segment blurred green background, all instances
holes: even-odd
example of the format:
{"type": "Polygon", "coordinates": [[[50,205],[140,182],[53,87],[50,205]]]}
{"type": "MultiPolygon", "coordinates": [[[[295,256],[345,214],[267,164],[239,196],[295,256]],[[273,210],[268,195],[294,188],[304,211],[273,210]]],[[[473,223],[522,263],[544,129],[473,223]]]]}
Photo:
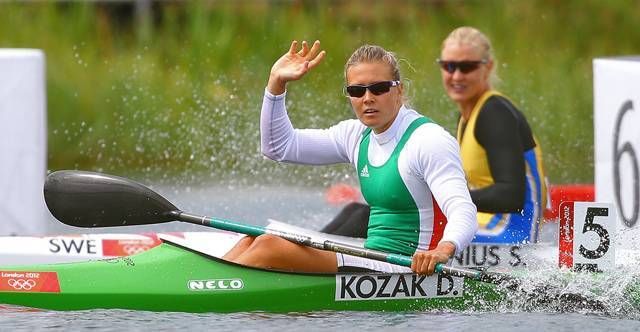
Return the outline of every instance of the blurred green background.
{"type": "Polygon", "coordinates": [[[412,106],[453,132],[458,114],[455,106],[446,98],[434,60],[439,56],[440,43],[453,28],[471,24],[492,38],[502,82],[497,88],[508,95],[526,114],[545,151],[545,164],[550,183],[593,183],[593,94],[592,59],[600,57],[640,54],[640,1],[627,0],[439,1],[278,1],[4,2],[0,3],[0,48],[41,48],[46,53],[48,101],[48,166],[50,170],[75,168],[129,175],[160,181],[187,183],[228,182],[243,183],[288,181],[298,184],[326,185],[336,181],[352,181],[349,166],[312,167],[281,165],[262,159],[259,150],[259,110],[270,66],[287,49],[292,39],[320,40],[328,55],[323,63],[303,80],[289,86],[288,104],[292,120],[297,127],[325,127],[353,115],[342,92],[344,63],[354,49],[364,43],[379,44],[399,55],[412,106]]]}

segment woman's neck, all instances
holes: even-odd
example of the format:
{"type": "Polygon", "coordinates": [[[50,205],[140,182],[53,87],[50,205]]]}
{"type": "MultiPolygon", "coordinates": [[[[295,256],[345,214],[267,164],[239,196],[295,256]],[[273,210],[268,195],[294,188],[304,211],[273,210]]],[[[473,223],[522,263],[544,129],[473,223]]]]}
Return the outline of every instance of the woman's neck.
{"type": "Polygon", "coordinates": [[[480,99],[486,92],[490,90],[489,86],[485,89],[480,93],[472,98],[469,99],[465,101],[458,103],[458,106],[461,113],[461,115],[464,121],[467,122],[471,116],[472,113],[477,104],[480,99]]]}
{"type": "Polygon", "coordinates": [[[469,100],[465,102],[458,103],[458,106],[461,113],[461,116],[465,122],[467,122],[471,116],[473,110],[479,98],[474,98],[473,100],[469,100]]]}

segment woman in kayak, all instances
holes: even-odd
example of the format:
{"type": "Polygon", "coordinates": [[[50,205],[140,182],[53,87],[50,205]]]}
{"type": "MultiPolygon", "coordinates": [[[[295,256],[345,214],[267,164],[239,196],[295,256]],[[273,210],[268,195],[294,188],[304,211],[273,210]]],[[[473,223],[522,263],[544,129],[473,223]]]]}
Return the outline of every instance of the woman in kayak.
{"type": "MultiPolygon", "coordinates": [[[[463,166],[468,181],[472,199],[478,209],[479,230],[473,242],[482,243],[501,243],[516,244],[530,242],[537,242],[539,226],[546,203],[546,186],[540,148],[523,113],[518,110],[509,99],[492,89],[492,81],[497,81],[495,59],[489,39],[482,32],[470,27],[461,27],[452,31],[442,44],[441,57],[437,61],[441,69],[443,85],[449,98],[457,104],[460,114],[457,130],[457,138],[460,145],[463,166]]],[[[369,205],[355,202],[346,206],[322,231],[327,233],[357,237],[365,237],[369,205]]]]}
{"type": "MultiPolygon", "coordinates": [[[[370,219],[365,247],[386,252],[413,256],[411,270],[421,274],[433,274],[436,263],[445,263],[469,244],[477,228],[476,209],[470,198],[455,139],[442,128],[403,104],[403,87],[395,55],[378,46],[364,45],[354,52],[345,66],[346,92],[357,119],[343,121],[327,129],[294,129],[287,114],[285,99],[287,83],[298,80],[319,64],[325,56],[317,40],[311,47],[304,41],[298,51],[298,42],[293,41],[288,52],[275,62],[271,70],[261,110],[261,146],[263,154],[272,160],[302,164],[322,165],[340,163],[351,163],[356,169],[364,196],[371,208],[370,219]]],[[[307,272],[329,272],[362,270],[410,272],[408,268],[363,258],[305,247],[271,235],[262,235],[257,237],[245,237],[225,255],[225,259],[241,264],[258,267],[307,272]]]]}
{"type": "Polygon", "coordinates": [[[524,115],[509,99],[492,88],[492,82],[497,80],[494,69],[496,65],[490,41],[483,33],[473,27],[461,27],[452,31],[442,44],[441,57],[437,61],[441,69],[443,85],[449,98],[457,104],[460,114],[457,130],[457,139],[460,145],[462,162],[469,185],[471,196],[479,211],[478,215],[479,229],[473,242],[486,243],[516,243],[537,242],[539,225],[546,203],[546,187],[540,148],[524,115]]]}

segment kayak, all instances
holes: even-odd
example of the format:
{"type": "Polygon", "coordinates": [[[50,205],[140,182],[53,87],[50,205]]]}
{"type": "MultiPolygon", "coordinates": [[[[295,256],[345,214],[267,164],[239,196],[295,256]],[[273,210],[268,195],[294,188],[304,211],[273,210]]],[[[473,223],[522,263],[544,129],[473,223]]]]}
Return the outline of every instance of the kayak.
{"type": "Polygon", "coordinates": [[[58,264],[5,267],[0,268],[0,303],[52,310],[118,309],[157,311],[198,312],[241,312],[254,311],[277,312],[303,312],[325,310],[383,311],[419,311],[439,309],[461,310],[489,308],[504,298],[497,285],[469,279],[441,274],[428,277],[411,274],[356,273],[320,274],[296,273],[250,268],[225,261],[165,240],[161,245],[135,255],[95,261],[58,264]]]}
{"type": "Polygon", "coordinates": [[[251,268],[228,262],[187,247],[165,240],[162,244],[136,255],[84,262],[5,267],[0,267],[0,304],[61,311],[97,309],[116,309],[202,313],[207,312],[299,312],[322,311],[492,311],[498,308],[521,308],[526,310],[581,311],[630,315],[636,316],[640,309],[640,282],[626,284],[622,293],[617,293],[613,299],[598,281],[606,278],[606,274],[565,274],[566,281],[582,278],[591,289],[580,290],[577,294],[567,293],[564,285],[533,287],[524,277],[521,284],[494,283],[440,273],[428,277],[411,274],[357,273],[320,274],[287,272],[251,268]]]}
{"type": "MultiPolygon", "coordinates": [[[[588,309],[592,310],[622,312],[609,304],[621,304],[637,313],[640,306],[640,283],[634,274],[614,271],[610,274],[585,272],[579,275],[574,273],[519,270],[508,274],[436,264],[436,274],[429,276],[364,272],[329,274],[296,273],[252,268],[224,261],[212,254],[189,245],[164,240],[161,244],[139,254],[96,261],[55,264],[0,267],[0,304],[57,310],[116,309],[194,312],[302,312],[330,310],[395,311],[456,310],[492,310],[499,306],[508,308],[524,299],[525,310],[541,307],[555,307],[562,311],[588,309]],[[548,277],[542,285],[534,278],[537,271],[548,277]],[[572,281],[580,281],[578,289],[572,281]],[[602,283],[611,280],[616,284],[602,283]]],[[[202,216],[183,211],[149,188],[128,179],[97,173],[77,171],[59,171],[48,175],[44,190],[45,200],[52,215],[65,224],[78,227],[114,227],[128,225],[144,225],[178,221],[254,236],[267,234],[309,247],[343,253],[404,266],[411,266],[412,257],[362,248],[358,243],[343,243],[330,239],[249,225],[219,218],[202,216]]]]}

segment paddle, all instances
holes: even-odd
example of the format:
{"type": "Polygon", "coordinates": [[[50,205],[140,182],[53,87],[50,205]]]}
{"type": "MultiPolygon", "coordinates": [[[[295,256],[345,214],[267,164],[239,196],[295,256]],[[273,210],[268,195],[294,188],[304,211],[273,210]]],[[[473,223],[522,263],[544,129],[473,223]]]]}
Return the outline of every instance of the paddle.
{"type": "MultiPolygon", "coordinates": [[[[411,263],[411,257],[372,250],[331,241],[317,241],[307,236],[238,223],[222,219],[201,216],[183,212],[163,197],[147,187],[131,180],[116,176],[84,171],[58,171],[52,173],[47,177],[44,187],[44,195],[47,206],[55,218],[68,225],[80,227],[106,227],[153,224],[174,221],[181,221],[254,236],[269,234],[281,237],[295,243],[323,250],[327,250],[391,263],[409,267],[411,263]]],[[[499,283],[510,277],[504,275],[451,267],[437,264],[436,272],[494,283],[499,283]]]]}
{"type": "MultiPolygon", "coordinates": [[[[49,210],[59,220],[68,225],[80,227],[106,227],[153,224],[174,221],[181,221],[254,236],[265,234],[271,234],[305,246],[383,261],[403,266],[411,266],[411,257],[381,252],[326,240],[318,241],[307,236],[238,223],[222,219],[195,215],[181,211],[165,198],[143,185],[128,179],[111,175],[82,171],[56,171],[47,177],[44,187],[44,197],[49,210]]],[[[579,294],[567,294],[551,287],[543,286],[524,293],[538,302],[545,303],[557,301],[579,307],[602,311],[604,307],[602,303],[579,294]]],[[[505,288],[513,290],[521,290],[522,280],[505,274],[445,266],[439,263],[436,267],[436,272],[501,285],[505,288]]]]}
{"type": "MultiPolygon", "coordinates": [[[[47,177],[44,187],[44,197],[49,210],[59,220],[68,225],[80,227],[106,227],[153,224],[174,221],[181,221],[254,236],[265,234],[272,234],[302,245],[391,263],[403,266],[411,266],[411,257],[381,252],[326,240],[318,241],[307,236],[238,223],[222,219],[195,215],[181,211],[165,198],[143,185],[125,178],[86,171],[56,171],[47,177]]],[[[602,303],[579,294],[568,294],[552,287],[542,286],[530,291],[525,291],[525,295],[537,302],[546,303],[556,301],[563,305],[568,304],[577,308],[584,308],[601,311],[606,308],[602,303]]],[[[501,285],[506,289],[522,291],[522,280],[505,274],[445,266],[439,263],[436,267],[436,272],[501,285]]]]}

